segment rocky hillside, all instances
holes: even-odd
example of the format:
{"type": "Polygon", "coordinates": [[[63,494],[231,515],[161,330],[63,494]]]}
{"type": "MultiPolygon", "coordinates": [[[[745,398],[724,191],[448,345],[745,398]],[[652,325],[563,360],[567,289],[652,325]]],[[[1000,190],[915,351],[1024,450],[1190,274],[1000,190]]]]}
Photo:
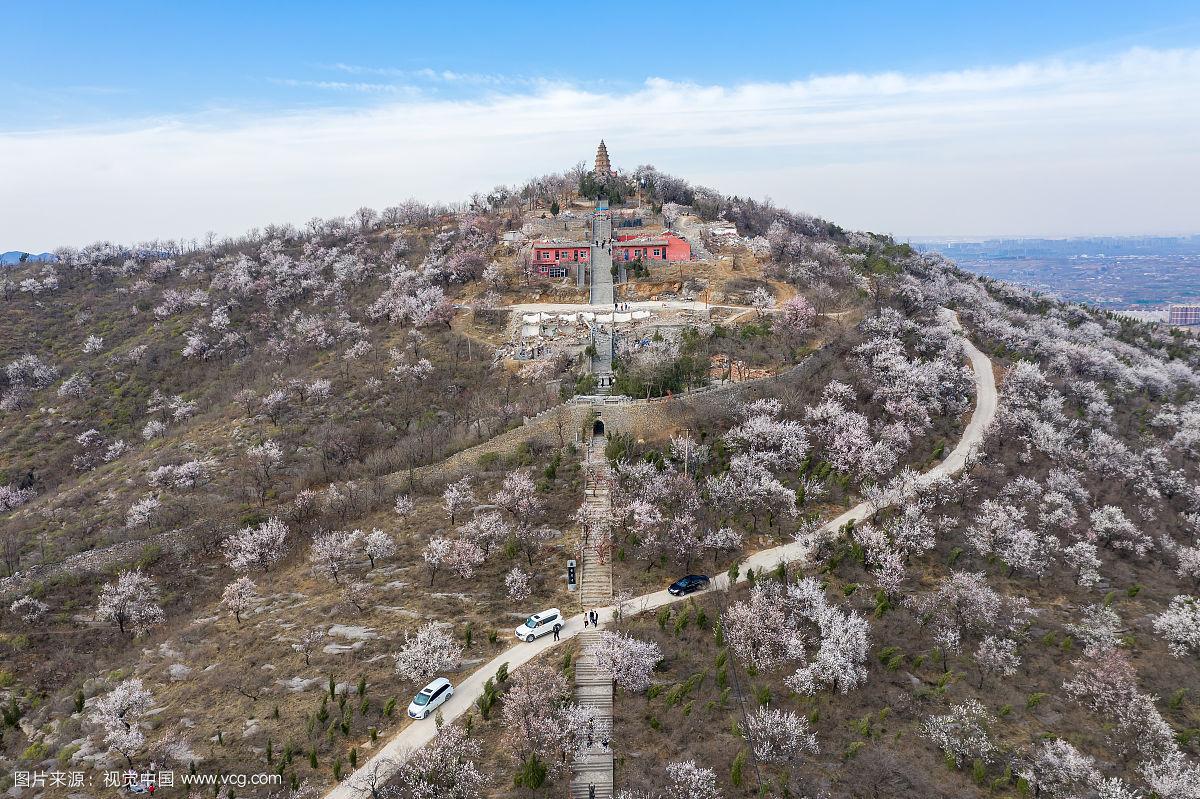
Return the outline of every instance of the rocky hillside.
{"type": "Polygon", "coordinates": [[[66,796],[81,787],[28,784],[31,772],[82,772],[87,796],[117,795],[104,770],[149,767],[241,779],[235,795],[311,796],[347,778],[388,740],[413,727],[403,709],[431,675],[460,681],[511,646],[512,628],[531,612],[554,605],[576,613],[561,574],[587,534],[605,534],[622,615],[609,631],[611,664],[620,674],[613,730],[595,730],[566,689],[578,650],[572,643],[493,683],[478,704],[378,792],[408,798],[561,795],[584,737],[612,740],[617,788],[629,797],[1038,795],[1055,797],[1200,796],[1200,603],[1200,350],[1195,339],[965,274],[940,257],[644,169],[621,179],[647,187],[643,225],[689,231],[703,260],[634,276],[621,299],[653,299],[655,317],[621,342],[614,367],[620,390],[663,403],[669,422],[649,431],[607,431],[614,474],[612,523],[601,532],[578,514],[585,483],[578,447],[590,425],[476,457],[469,474],[445,483],[420,471],[590,389],[586,330],[547,331],[532,359],[517,337],[530,300],[578,301],[576,289],[526,274],[523,231],[545,231],[589,210],[576,181],[553,174],[449,208],[410,203],[203,243],[97,244],[0,273],[0,558],[1,787],[15,796],[66,796]],[[1000,391],[999,412],[959,475],[917,480],[960,442],[979,398],[962,336],[989,356],[1000,391]],[[636,599],[690,572],[743,578],[731,587],[643,614],[636,599]],[[746,557],[794,541],[806,556],[772,572],[746,574],[746,557]],[[864,500],[872,510],[861,523],[832,529],[825,523],[864,500]],[[734,224],[736,235],[709,236],[713,220],[734,224]]]}

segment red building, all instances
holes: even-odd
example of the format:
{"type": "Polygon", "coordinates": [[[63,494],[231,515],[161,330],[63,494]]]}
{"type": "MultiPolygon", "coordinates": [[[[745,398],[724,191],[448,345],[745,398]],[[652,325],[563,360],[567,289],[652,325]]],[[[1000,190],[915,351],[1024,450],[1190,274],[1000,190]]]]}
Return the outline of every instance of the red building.
{"type": "Polygon", "coordinates": [[[613,261],[626,262],[638,260],[647,261],[686,261],[691,259],[690,245],[687,241],[673,232],[668,231],[658,235],[640,237],[634,234],[618,234],[613,244],[613,261]]]}
{"type": "Polygon", "coordinates": [[[587,264],[590,259],[590,245],[580,242],[546,240],[533,242],[533,269],[540,274],[552,277],[565,277],[571,268],[570,264],[587,264]]]}

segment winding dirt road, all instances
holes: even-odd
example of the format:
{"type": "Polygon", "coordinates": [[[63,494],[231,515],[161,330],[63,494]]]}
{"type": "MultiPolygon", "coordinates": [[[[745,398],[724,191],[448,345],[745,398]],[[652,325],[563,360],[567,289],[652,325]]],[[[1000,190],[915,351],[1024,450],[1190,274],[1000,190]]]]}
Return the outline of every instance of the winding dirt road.
{"type": "MultiPolygon", "coordinates": [[[[325,799],[363,799],[372,795],[372,786],[381,786],[397,773],[412,751],[425,745],[436,735],[437,729],[433,718],[411,723],[386,742],[364,765],[327,793],[325,799]]],[[[976,397],[975,409],[957,445],[943,460],[921,475],[923,481],[956,474],[964,468],[969,455],[982,441],[986,429],[996,415],[998,396],[991,360],[964,336],[962,340],[975,379],[976,397]]],[[[583,631],[583,616],[579,614],[567,620],[557,642],[547,636],[533,643],[517,643],[478,668],[455,687],[455,695],[440,710],[445,723],[452,723],[463,715],[482,694],[484,685],[505,662],[511,672],[564,641],[572,639],[583,631]]],[[[809,553],[803,543],[793,543],[756,552],[741,561],[739,582],[744,580],[747,569],[753,568],[756,573],[774,568],[781,562],[791,563],[803,560],[809,553]]],[[[666,589],[637,597],[624,605],[626,613],[639,613],[686,599],[669,595],[666,589]]],[[[875,510],[864,501],[824,525],[826,531],[835,531],[850,520],[862,521],[875,510]]],[[[939,317],[962,333],[962,328],[955,313],[945,308],[939,310],[939,317]]],[[[728,575],[714,576],[709,591],[728,588],[728,575]]],[[[599,610],[602,626],[612,622],[614,607],[599,610]]],[[[369,750],[370,743],[359,744],[359,751],[369,750]]]]}

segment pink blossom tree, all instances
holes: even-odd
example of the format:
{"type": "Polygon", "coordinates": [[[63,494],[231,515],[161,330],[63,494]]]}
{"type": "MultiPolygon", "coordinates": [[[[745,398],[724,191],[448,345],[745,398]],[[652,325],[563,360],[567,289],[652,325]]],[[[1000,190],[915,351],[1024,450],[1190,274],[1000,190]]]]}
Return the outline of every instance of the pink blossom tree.
{"type": "Polygon", "coordinates": [[[460,577],[467,579],[473,576],[475,568],[484,561],[484,552],[473,540],[435,536],[429,540],[422,556],[430,571],[430,585],[432,586],[439,570],[447,568],[460,577]]]}
{"type": "Polygon", "coordinates": [[[272,440],[267,440],[261,444],[249,447],[246,451],[246,458],[248,469],[248,474],[256,489],[256,493],[260,506],[264,504],[268,493],[272,487],[277,474],[282,468],[284,461],[284,454],[278,443],[272,440]]]}
{"type": "Polygon", "coordinates": [[[784,330],[794,335],[800,335],[810,330],[816,317],[815,307],[802,295],[798,294],[787,300],[781,305],[781,321],[784,330]]]}
{"type": "Polygon", "coordinates": [[[402,682],[420,684],[427,681],[439,672],[456,670],[460,666],[462,658],[462,647],[446,630],[444,626],[434,622],[430,622],[413,634],[406,631],[403,645],[394,656],[395,672],[402,682]]]}
{"type": "Polygon", "coordinates": [[[458,725],[447,725],[440,728],[430,743],[415,750],[398,772],[395,784],[388,789],[387,799],[479,799],[488,780],[476,763],[481,751],[481,744],[468,736],[458,725]]]}
{"type": "Polygon", "coordinates": [[[231,535],[224,543],[225,558],[229,566],[236,571],[243,572],[259,570],[265,573],[274,565],[283,559],[288,553],[287,540],[289,531],[285,523],[277,517],[271,517],[256,527],[246,527],[231,535]]]}
{"type": "Polygon", "coordinates": [[[475,542],[486,558],[493,548],[509,540],[514,532],[500,511],[490,511],[475,516],[458,530],[460,537],[475,542]]]}
{"type": "Polygon", "coordinates": [[[26,595],[14,601],[9,608],[10,612],[27,624],[34,624],[42,620],[49,610],[49,605],[31,596],[26,595]]]}
{"type": "Polygon", "coordinates": [[[151,494],[147,494],[136,501],[130,506],[126,516],[126,528],[133,529],[145,526],[147,530],[152,529],[156,514],[161,505],[160,499],[151,494]]]}
{"type": "Polygon", "coordinates": [[[31,488],[24,488],[9,484],[0,486],[0,513],[11,511],[25,504],[31,500],[36,496],[36,492],[31,488]]]}
{"type": "Polygon", "coordinates": [[[801,752],[816,753],[818,749],[817,739],[809,724],[808,719],[793,712],[760,706],[746,716],[741,726],[743,734],[751,744],[755,757],[764,762],[787,762],[795,760],[801,752]]]}
{"type": "Polygon", "coordinates": [[[1087,588],[1093,587],[1099,583],[1101,575],[1099,570],[1102,565],[1097,548],[1094,544],[1084,541],[1079,541],[1063,549],[1063,554],[1066,562],[1073,565],[1077,572],[1075,581],[1077,585],[1087,588]]]}
{"type": "Polygon", "coordinates": [[[710,768],[699,766],[693,760],[670,762],[665,769],[669,782],[663,799],[722,799],[722,793],[717,785],[715,772],[710,768]]]}
{"type": "Polygon", "coordinates": [[[491,496],[490,501],[509,513],[518,529],[530,526],[540,512],[544,504],[542,500],[537,494],[536,486],[527,472],[523,470],[517,470],[506,475],[501,488],[491,496]]]}
{"type": "Polygon", "coordinates": [[[997,749],[989,734],[989,726],[996,723],[995,717],[980,703],[972,698],[960,704],[951,706],[949,714],[929,716],[922,726],[922,732],[958,766],[968,759],[975,758],[985,761],[989,761],[997,749]]]}
{"type": "Polygon", "coordinates": [[[857,612],[842,610],[829,602],[819,581],[810,577],[788,587],[789,602],[795,609],[796,614],[815,626],[818,634],[816,650],[785,682],[791,690],[810,695],[823,688],[845,693],[864,682],[867,676],[866,663],[870,648],[869,625],[857,612]]]}
{"type": "Polygon", "coordinates": [[[725,527],[714,530],[710,530],[704,534],[701,545],[712,554],[713,562],[715,567],[723,553],[731,553],[741,550],[744,545],[744,536],[739,532],[729,527],[725,527]]]}
{"type": "Polygon", "coordinates": [[[770,669],[783,663],[800,647],[802,652],[803,643],[795,622],[789,615],[784,589],[778,582],[758,582],[752,587],[746,600],[730,604],[721,615],[721,630],[726,642],[742,662],[760,671],[770,669]]]}
{"type": "Polygon", "coordinates": [[[612,674],[615,685],[631,693],[640,693],[648,689],[652,682],[652,671],[663,656],[659,647],[654,641],[644,641],[619,632],[603,631],[594,651],[598,666],[601,671],[612,674]]]}
{"type": "Polygon", "coordinates": [[[506,749],[514,755],[518,762],[523,762],[532,757],[551,764],[552,772],[559,771],[568,766],[576,748],[575,722],[574,706],[568,703],[572,696],[572,688],[560,673],[544,665],[532,664],[518,670],[510,676],[508,688],[505,692],[501,712],[501,722],[504,728],[503,742],[506,749]]]}
{"type": "Polygon", "coordinates": [[[463,579],[470,579],[474,574],[476,568],[484,562],[485,558],[484,553],[475,542],[459,538],[454,540],[450,554],[449,567],[454,574],[463,579]]]}
{"type": "Polygon", "coordinates": [[[946,652],[960,652],[964,634],[986,632],[998,623],[1003,603],[1001,596],[987,584],[984,574],[954,571],[941,580],[934,592],[913,598],[912,603],[924,623],[930,627],[935,642],[943,651],[943,662],[946,652]]]}
{"type": "Polygon", "coordinates": [[[132,767],[134,755],[142,749],[146,740],[142,725],[153,704],[153,697],[140,680],[135,678],[119,683],[108,693],[98,698],[92,703],[88,717],[89,721],[98,726],[110,751],[115,751],[125,757],[128,766],[132,767]]]}
{"type": "Polygon", "coordinates": [[[1095,759],[1082,753],[1070,743],[1059,738],[1041,742],[1027,768],[1021,770],[1021,774],[1038,795],[1044,795],[1053,799],[1066,799],[1085,793],[1100,776],[1095,759]]]}
{"type": "Polygon", "coordinates": [[[299,640],[293,642],[292,649],[302,654],[304,658],[306,666],[311,666],[310,657],[313,652],[327,636],[326,631],[322,628],[316,628],[306,631],[299,640]]]}
{"type": "Polygon", "coordinates": [[[121,571],[115,582],[107,584],[101,589],[96,614],[97,620],[116,623],[121,634],[128,630],[136,635],[144,632],[164,621],[164,614],[158,602],[158,590],[152,579],[139,570],[121,571]]]}
{"type": "Polygon", "coordinates": [[[245,576],[241,576],[229,583],[224,589],[220,603],[233,614],[237,623],[240,624],[241,613],[248,611],[253,605],[257,595],[257,587],[251,579],[245,576]]]}
{"type": "Polygon", "coordinates": [[[1185,658],[1191,653],[1200,653],[1200,600],[1193,596],[1177,595],[1171,600],[1167,609],[1153,619],[1154,630],[1167,641],[1172,655],[1179,658],[1185,658]]]}
{"type": "Polygon", "coordinates": [[[368,556],[370,567],[374,570],[376,559],[380,560],[393,557],[397,551],[395,539],[391,535],[380,529],[376,528],[369,533],[363,536],[361,540],[363,551],[368,556]]]}
{"type": "Polygon", "coordinates": [[[508,595],[510,599],[516,602],[521,602],[528,598],[531,594],[530,574],[521,569],[519,565],[513,567],[507,574],[505,578],[505,584],[508,595]]]}
{"type": "Polygon", "coordinates": [[[1103,651],[1115,648],[1121,645],[1122,621],[1119,615],[1108,606],[1096,604],[1083,608],[1079,620],[1068,624],[1066,628],[1076,639],[1081,641],[1087,651],[1103,651]]]}
{"type": "Polygon", "coordinates": [[[1016,642],[1010,639],[989,635],[982,639],[975,653],[975,659],[980,672],[980,688],[982,688],[987,675],[996,675],[1007,677],[1015,675],[1020,662],[1020,658],[1016,651],[1016,642]]]}
{"type": "Polygon", "coordinates": [[[478,502],[472,486],[471,476],[466,476],[455,482],[448,484],[443,493],[443,505],[449,515],[450,523],[455,525],[455,516],[478,502]]]}
{"type": "Polygon", "coordinates": [[[1093,511],[1090,515],[1090,537],[1120,552],[1128,552],[1140,557],[1148,552],[1152,543],[1151,538],[1145,533],[1141,531],[1130,521],[1121,508],[1113,505],[1106,505],[1093,511]]]}

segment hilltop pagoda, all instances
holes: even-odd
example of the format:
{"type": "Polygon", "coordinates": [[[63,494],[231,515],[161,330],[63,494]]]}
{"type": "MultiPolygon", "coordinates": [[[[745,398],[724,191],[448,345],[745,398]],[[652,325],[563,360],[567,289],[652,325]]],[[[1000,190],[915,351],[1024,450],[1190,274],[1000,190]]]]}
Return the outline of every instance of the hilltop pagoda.
{"type": "Polygon", "coordinates": [[[594,173],[598,178],[611,175],[612,171],[608,153],[605,143],[601,139],[596,155],[594,173]]]}

